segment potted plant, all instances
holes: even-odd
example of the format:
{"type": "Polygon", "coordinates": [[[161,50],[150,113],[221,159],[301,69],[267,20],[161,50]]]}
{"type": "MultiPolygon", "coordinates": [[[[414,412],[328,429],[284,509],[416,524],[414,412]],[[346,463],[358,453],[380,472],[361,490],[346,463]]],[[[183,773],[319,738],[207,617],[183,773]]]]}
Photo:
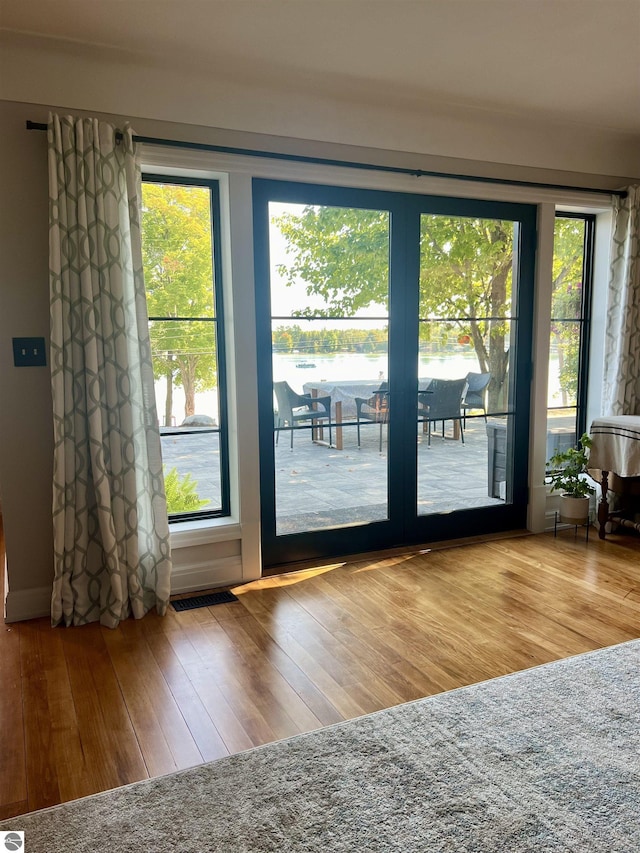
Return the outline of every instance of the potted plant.
{"type": "Polygon", "coordinates": [[[589,451],[593,442],[586,432],[581,438],[577,447],[554,453],[548,463],[550,471],[547,476],[552,491],[561,491],[559,513],[560,521],[574,525],[584,524],[587,520],[589,515],[589,497],[596,492],[585,477],[588,469],[589,451]]]}

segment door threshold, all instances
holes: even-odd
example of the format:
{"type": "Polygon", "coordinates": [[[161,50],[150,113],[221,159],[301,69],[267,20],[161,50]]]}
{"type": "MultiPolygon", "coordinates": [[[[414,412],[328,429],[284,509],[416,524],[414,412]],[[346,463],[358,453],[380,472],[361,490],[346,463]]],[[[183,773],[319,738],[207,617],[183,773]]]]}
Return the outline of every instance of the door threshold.
{"type": "Polygon", "coordinates": [[[263,570],[262,577],[269,577],[317,568],[321,566],[340,562],[349,563],[359,562],[367,560],[372,561],[410,554],[416,555],[435,550],[441,550],[486,542],[515,538],[534,535],[531,531],[524,529],[518,529],[447,540],[443,540],[421,544],[414,544],[352,554],[321,557],[273,566],[263,570]]]}

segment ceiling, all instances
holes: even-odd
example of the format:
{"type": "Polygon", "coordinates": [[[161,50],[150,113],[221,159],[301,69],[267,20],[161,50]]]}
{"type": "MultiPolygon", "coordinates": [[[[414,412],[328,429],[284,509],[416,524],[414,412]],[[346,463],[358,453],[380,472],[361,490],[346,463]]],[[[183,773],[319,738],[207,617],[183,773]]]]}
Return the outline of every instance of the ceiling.
{"type": "Polygon", "coordinates": [[[640,0],[54,0],[0,0],[0,25],[9,35],[47,40],[47,46],[73,52],[85,45],[132,62],[157,63],[203,75],[368,102],[432,103],[580,123],[640,135],[640,0]]]}

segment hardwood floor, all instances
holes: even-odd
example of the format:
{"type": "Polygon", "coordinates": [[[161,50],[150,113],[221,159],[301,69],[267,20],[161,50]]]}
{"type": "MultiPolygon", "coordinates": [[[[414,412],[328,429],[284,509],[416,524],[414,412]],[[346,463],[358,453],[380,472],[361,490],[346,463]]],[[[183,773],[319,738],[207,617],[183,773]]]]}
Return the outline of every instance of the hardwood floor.
{"type": "Polygon", "coordinates": [[[640,537],[620,534],[603,542],[564,530],[556,539],[546,534],[319,567],[287,575],[268,577],[235,590],[240,602],[123,623],[116,631],[93,626],[52,630],[46,620],[2,626],[0,641],[0,817],[6,817],[175,770],[420,697],[640,636],[640,537]]]}

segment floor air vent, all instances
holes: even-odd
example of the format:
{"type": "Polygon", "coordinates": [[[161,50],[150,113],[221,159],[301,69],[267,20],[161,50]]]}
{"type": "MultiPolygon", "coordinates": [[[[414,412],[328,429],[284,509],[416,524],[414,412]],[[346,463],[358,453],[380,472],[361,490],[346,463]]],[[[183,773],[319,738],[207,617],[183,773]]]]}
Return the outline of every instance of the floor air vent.
{"type": "Polygon", "coordinates": [[[175,600],[171,602],[174,610],[179,611],[190,610],[198,608],[236,601],[239,599],[232,592],[226,591],[219,592],[175,600]]]}

